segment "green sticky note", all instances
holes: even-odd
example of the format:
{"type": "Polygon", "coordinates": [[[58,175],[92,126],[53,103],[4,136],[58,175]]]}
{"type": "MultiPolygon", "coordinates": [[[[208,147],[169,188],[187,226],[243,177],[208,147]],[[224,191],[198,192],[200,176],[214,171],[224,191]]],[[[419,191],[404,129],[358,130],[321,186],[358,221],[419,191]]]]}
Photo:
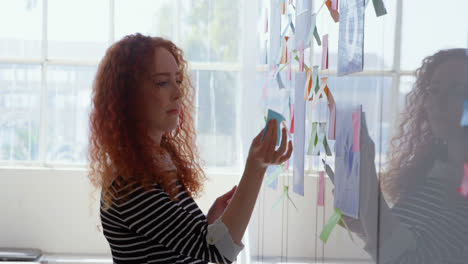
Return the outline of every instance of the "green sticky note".
{"type": "Polygon", "coordinates": [[[337,223],[341,220],[342,216],[341,212],[339,209],[335,208],[335,212],[334,213],[329,219],[322,231],[320,235],[320,239],[324,242],[322,243],[326,243],[330,235],[337,223]]]}
{"type": "Polygon", "coordinates": [[[284,172],[283,168],[282,167],[278,167],[276,170],[265,178],[264,183],[265,185],[269,185],[280,175],[284,172]]]}
{"type": "Polygon", "coordinates": [[[264,129],[261,140],[263,141],[267,128],[267,126],[270,120],[272,119],[276,119],[277,123],[277,137],[276,146],[278,146],[280,142],[281,138],[281,122],[285,121],[285,119],[281,114],[269,109],[268,112],[265,129],[264,129]]]}
{"type": "Polygon", "coordinates": [[[387,14],[387,11],[383,2],[383,0],[371,0],[373,1],[373,5],[376,13],[376,16],[379,17],[384,15],[387,14]]]}

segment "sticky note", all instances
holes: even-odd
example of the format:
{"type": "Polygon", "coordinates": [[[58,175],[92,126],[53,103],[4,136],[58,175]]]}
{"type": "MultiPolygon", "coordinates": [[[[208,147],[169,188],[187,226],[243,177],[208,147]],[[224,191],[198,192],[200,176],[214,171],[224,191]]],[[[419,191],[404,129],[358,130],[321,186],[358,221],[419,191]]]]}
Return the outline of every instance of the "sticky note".
{"type": "Polygon", "coordinates": [[[267,170],[267,174],[265,178],[264,179],[264,184],[268,186],[269,186],[284,172],[281,166],[269,166],[267,170]]]}
{"type": "Polygon", "coordinates": [[[292,65],[292,56],[291,52],[288,52],[287,57],[288,64],[287,69],[287,78],[290,82],[291,79],[292,65]]]}
{"type": "Polygon", "coordinates": [[[468,101],[464,101],[463,108],[463,112],[462,117],[460,123],[461,126],[464,127],[468,127],[468,101]]]}
{"type": "Polygon", "coordinates": [[[265,33],[269,32],[268,31],[268,8],[266,8],[265,11],[265,33]]]}
{"type": "Polygon", "coordinates": [[[319,171],[318,185],[318,189],[317,204],[319,206],[323,206],[324,204],[324,171],[319,171]]]}
{"type": "Polygon", "coordinates": [[[328,34],[327,34],[322,37],[323,42],[322,51],[322,65],[321,69],[323,70],[328,69],[328,34]]]}
{"type": "Polygon", "coordinates": [[[301,39],[299,42],[299,48],[298,46],[299,54],[299,71],[303,72],[304,70],[304,51],[303,42],[301,39]]]}
{"type": "Polygon", "coordinates": [[[336,139],[336,104],[333,95],[327,85],[324,90],[325,93],[327,97],[329,109],[329,116],[328,139],[332,140],[336,139]]]}
{"type": "Polygon", "coordinates": [[[308,148],[307,155],[311,156],[314,155],[314,150],[318,140],[318,124],[317,122],[313,122],[312,125],[310,137],[309,144],[308,148]]]}
{"type": "Polygon", "coordinates": [[[373,5],[375,10],[376,16],[379,17],[383,15],[387,14],[387,11],[382,0],[371,0],[373,1],[373,5]]]}
{"type": "Polygon", "coordinates": [[[352,113],[352,117],[353,137],[353,152],[358,152],[360,149],[360,137],[361,119],[360,121],[361,115],[361,111],[360,109],[355,111],[352,113]]]}
{"type": "Polygon", "coordinates": [[[261,139],[262,141],[264,137],[267,130],[267,128],[268,124],[271,119],[276,119],[277,123],[277,137],[276,146],[280,146],[279,145],[281,138],[281,123],[286,120],[285,119],[281,114],[269,109],[268,112],[265,128],[261,139]]]}
{"type": "Polygon", "coordinates": [[[335,23],[339,22],[338,4],[338,0],[330,1],[332,0],[326,0],[326,5],[328,9],[330,12],[331,16],[333,19],[335,23]],[[336,7],[334,10],[333,5],[337,6],[336,7]],[[332,2],[336,2],[337,3],[332,3],[332,2]]]}
{"type": "Polygon", "coordinates": [[[284,16],[285,12],[285,0],[283,0],[281,4],[281,14],[283,14],[284,16]]]}
{"type": "Polygon", "coordinates": [[[304,100],[307,101],[309,97],[311,92],[312,82],[312,74],[309,68],[308,70],[307,68],[306,73],[306,80],[304,88],[304,100]]]}
{"type": "Polygon", "coordinates": [[[323,229],[320,235],[320,239],[324,242],[322,243],[326,243],[331,233],[336,225],[342,218],[341,212],[339,209],[335,208],[334,214],[331,216],[323,229]]]}
{"type": "Polygon", "coordinates": [[[294,132],[294,104],[291,104],[291,113],[292,113],[290,128],[290,133],[293,134],[294,132]]]}
{"type": "Polygon", "coordinates": [[[468,199],[468,163],[464,163],[464,174],[461,185],[458,189],[459,193],[464,197],[468,199]]]}

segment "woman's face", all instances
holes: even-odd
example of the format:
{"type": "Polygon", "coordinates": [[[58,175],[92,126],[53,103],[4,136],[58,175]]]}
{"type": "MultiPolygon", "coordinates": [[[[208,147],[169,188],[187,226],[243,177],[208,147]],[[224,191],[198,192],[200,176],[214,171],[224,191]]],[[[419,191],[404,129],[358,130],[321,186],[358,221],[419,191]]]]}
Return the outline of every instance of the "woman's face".
{"type": "Polygon", "coordinates": [[[176,128],[178,124],[181,107],[182,93],[180,85],[182,76],[177,63],[173,55],[165,48],[158,47],[155,51],[154,64],[149,80],[145,84],[143,88],[143,96],[142,100],[145,113],[145,120],[152,133],[161,133],[168,132],[176,128]]]}
{"type": "Polygon", "coordinates": [[[463,131],[460,122],[463,112],[463,105],[465,100],[468,100],[468,61],[461,59],[455,59],[443,63],[436,68],[431,79],[428,89],[429,93],[428,99],[425,103],[425,108],[433,134],[437,137],[445,140],[452,139],[456,139],[463,140],[463,131]]]}

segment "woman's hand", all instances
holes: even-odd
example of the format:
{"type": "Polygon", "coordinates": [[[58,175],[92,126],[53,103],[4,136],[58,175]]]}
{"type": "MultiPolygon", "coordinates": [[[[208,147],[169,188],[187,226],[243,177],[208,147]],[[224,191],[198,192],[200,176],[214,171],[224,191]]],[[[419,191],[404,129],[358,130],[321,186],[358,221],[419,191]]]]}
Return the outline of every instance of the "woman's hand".
{"type": "Polygon", "coordinates": [[[230,191],[221,196],[217,198],[209,210],[207,216],[207,220],[208,224],[211,224],[222,215],[225,209],[229,203],[237,188],[237,186],[234,186],[230,191]]]}
{"type": "Polygon", "coordinates": [[[288,143],[288,148],[286,153],[286,149],[287,133],[286,128],[282,128],[282,137],[280,147],[275,151],[277,139],[277,125],[278,127],[277,120],[273,119],[268,122],[266,133],[262,141],[261,139],[264,129],[262,129],[258,135],[254,138],[250,148],[246,164],[246,167],[256,170],[265,170],[270,165],[281,164],[290,158],[293,149],[291,140],[288,143]]]}

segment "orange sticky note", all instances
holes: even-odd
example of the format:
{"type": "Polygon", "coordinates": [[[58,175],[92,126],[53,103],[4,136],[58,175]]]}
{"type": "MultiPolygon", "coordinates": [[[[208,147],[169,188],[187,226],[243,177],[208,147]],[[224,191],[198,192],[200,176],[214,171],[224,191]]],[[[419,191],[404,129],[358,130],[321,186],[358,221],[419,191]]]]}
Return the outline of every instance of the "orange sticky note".
{"type": "Polygon", "coordinates": [[[338,2],[338,0],[326,0],[326,5],[335,23],[339,22],[338,2]]]}
{"type": "Polygon", "coordinates": [[[317,204],[319,206],[323,206],[324,204],[324,171],[319,171],[318,187],[318,191],[317,204]]]}
{"type": "Polygon", "coordinates": [[[285,36],[283,40],[282,50],[281,55],[280,64],[285,64],[287,61],[287,46],[288,36],[285,36]]]}
{"type": "Polygon", "coordinates": [[[283,0],[281,6],[281,14],[283,14],[284,16],[285,12],[285,0],[283,0]]]}
{"type": "Polygon", "coordinates": [[[322,52],[322,63],[321,68],[322,70],[327,69],[328,69],[328,34],[325,34],[322,39],[323,39],[322,52]]]}

